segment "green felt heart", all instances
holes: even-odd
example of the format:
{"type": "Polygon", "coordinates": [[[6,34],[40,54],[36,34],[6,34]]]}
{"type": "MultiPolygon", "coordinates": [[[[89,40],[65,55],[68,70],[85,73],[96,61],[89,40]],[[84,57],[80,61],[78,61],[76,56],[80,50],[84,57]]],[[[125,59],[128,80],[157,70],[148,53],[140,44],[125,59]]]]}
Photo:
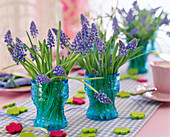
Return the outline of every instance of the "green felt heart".
{"type": "Polygon", "coordinates": [[[8,109],[7,108],[7,113],[10,115],[15,115],[16,116],[20,114],[20,113],[24,113],[24,112],[28,111],[28,108],[24,107],[25,106],[17,107],[16,106],[8,109]]]}
{"type": "Polygon", "coordinates": [[[114,127],[114,133],[116,134],[120,134],[125,135],[129,133],[130,133],[130,129],[123,127],[119,127],[121,128],[116,127],[115,129],[114,127]]]}
{"type": "Polygon", "coordinates": [[[129,98],[130,97],[130,93],[129,92],[121,91],[117,94],[118,97],[125,98],[129,98]]]}
{"type": "Polygon", "coordinates": [[[84,99],[85,98],[85,94],[77,94],[72,97],[75,97],[84,99]]]}
{"type": "Polygon", "coordinates": [[[143,77],[141,76],[133,76],[132,79],[134,80],[136,80],[143,77]]]}
{"type": "Polygon", "coordinates": [[[28,111],[28,108],[24,107],[26,106],[21,106],[20,108],[19,106],[20,112],[21,113],[28,111]]]}
{"type": "Polygon", "coordinates": [[[130,115],[133,119],[143,119],[145,117],[145,113],[138,111],[134,111],[136,112],[131,112],[130,115]]]}
{"type": "Polygon", "coordinates": [[[86,93],[84,89],[78,89],[78,93],[82,93],[85,94],[86,93]]]}
{"type": "Polygon", "coordinates": [[[132,77],[129,75],[121,75],[120,78],[120,80],[128,79],[132,77]]]}
{"type": "Polygon", "coordinates": [[[33,134],[35,133],[30,132],[24,133],[26,132],[22,132],[22,134],[21,132],[19,137],[37,137],[33,134]]]}
{"type": "Polygon", "coordinates": [[[68,98],[68,101],[67,99],[66,104],[73,104],[73,99],[72,98],[68,98]]]}
{"type": "Polygon", "coordinates": [[[85,133],[94,133],[98,131],[98,129],[96,128],[85,128],[87,129],[82,129],[82,132],[85,133]]]}
{"type": "Polygon", "coordinates": [[[14,106],[16,105],[15,101],[14,103],[12,103],[2,106],[3,109],[14,106]]]}
{"type": "Polygon", "coordinates": [[[83,133],[78,136],[80,137],[95,137],[95,133],[83,133]]]}

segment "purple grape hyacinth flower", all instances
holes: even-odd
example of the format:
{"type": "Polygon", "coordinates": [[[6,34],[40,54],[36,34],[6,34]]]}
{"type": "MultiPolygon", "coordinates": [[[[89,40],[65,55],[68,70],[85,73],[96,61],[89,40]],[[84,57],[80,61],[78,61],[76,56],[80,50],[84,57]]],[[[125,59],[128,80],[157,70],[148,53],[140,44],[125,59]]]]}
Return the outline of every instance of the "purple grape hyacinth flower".
{"type": "Polygon", "coordinates": [[[99,73],[99,72],[92,68],[92,70],[91,68],[92,74],[93,74],[97,76],[101,75],[99,73]]]}
{"type": "Polygon", "coordinates": [[[124,8],[123,9],[119,10],[121,9],[118,9],[119,14],[122,14],[120,15],[125,14],[126,15],[127,14],[124,8]]]}
{"type": "Polygon", "coordinates": [[[86,17],[82,14],[80,15],[81,21],[82,26],[83,24],[87,24],[89,27],[89,22],[86,17]]]}
{"type": "Polygon", "coordinates": [[[43,74],[41,74],[37,75],[37,79],[36,77],[38,83],[43,84],[48,83],[46,82],[50,82],[50,78],[47,76],[43,74]]]}
{"type": "MultiPolygon", "coordinates": [[[[102,69],[102,59],[100,59],[99,62],[99,68],[102,69]]],[[[105,67],[105,63],[103,61],[103,67],[105,67]]]]}
{"type": "Polygon", "coordinates": [[[33,38],[37,36],[38,33],[39,35],[38,30],[34,22],[35,21],[32,21],[30,27],[30,32],[33,37],[33,38]]]}
{"type": "Polygon", "coordinates": [[[118,22],[116,16],[115,16],[113,20],[112,29],[113,27],[114,33],[114,34],[118,34],[118,27],[119,29],[118,22]]]}
{"type": "Polygon", "coordinates": [[[47,48],[52,47],[56,46],[53,44],[55,44],[55,40],[53,35],[51,31],[51,29],[48,30],[47,41],[47,46],[50,46],[47,48]]]}
{"type": "Polygon", "coordinates": [[[13,39],[11,33],[11,31],[9,29],[5,35],[4,40],[5,38],[4,42],[8,44],[6,45],[9,46],[9,43],[13,44],[13,39]]]}
{"type": "MultiPolygon", "coordinates": [[[[93,48],[96,41],[97,40],[99,40],[95,38],[98,37],[98,31],[96,26],[93,22],[90,29],[88,26],[89,26],[89,25],[87,20],[83,18],[85,17],[83,16],[81,16],[82,27],[81,31],[79,31],[74,39],[74,40],[71,45],[70,49],[71,51],[75,51],[75,54],[84,54],[82,55],[86,54],[93,48]]],[[[101,41],[100,43],[99,41],[98,46],[103,46],[101,41]]]]}
{"type": "Polygon", "coordinates": [[[126,48],[131,50],[128,52],[132,52],[134,49],[135,51],[135,49],[137,46],[137,39],[135,38],[129,42],[127,46],[128,47],[126,48]]]}
{"type": "Polygon", "coordinates": [[[22,41],[17,37],[16,36],[16,41],[19,45],[21,47],[26,51],[27,51],[27,49],[24,45],[22,41]]]}
{"type": "Polygon", "coordinates": [[[104,50],[108,47],[106,47],[104,42],[98,37],[95,37],[96,47],[100,55],[101,53],[105,54],[105,51],[104,50]]]}
{"type": "Polygon", "coordinates": [[[133,14],[133,10],[131,8],[127,14],[126,21],[127,19],[127,24],[130,25],[134,22],[135,18],[135,16],[133,14]]]}
{"type": "Polygon", "coordinates": [[[127,49],[125,46],[125,45],[120,39],[119,41],[119,56],[124,56],[124,53],[127,57],[128,56],[127,49]]]}
{"type": "Polygon", "coordinates": [[[135,10],[138,10],[137,0],[136,1],[135,0],[133,4],[132,4],[135,10]]]}
{"type": "Polygon", "coordinates": [[[170,38],[170,32],[167,32],[167,34],[170,38]]]}
{"type": "MultiPolygon", "coordinates": [[[[25,62],[25,58],[26,54],[24,52],[24,48],[23,47],[25,46],[21,46],[21,45],[20,41],[16,38],[16,44],[13,44],[14,49],[13,47],[12,57],[13,56],[24,62],[25,62]]],[[[13,59],[16,63],[18,66],[19,62],[18,60],[17,62],[17,60],[13,58],[13,59]]]]}
{"type": "MultiPolygon", "coordinates": [[[[35,49],[35,55],[37,53],[37,49],[35,44],[34,47],[34,51],[32,47],[30,49],[34,52],[35,49]]],[[[35,60],[34,56],[30,53],[30,56],[33,62],[35,60]]]]}
{"type": "Polygon", "coordinates": [[[107,97],[107,96],[104,92],[103,94],[101,90],[99,90],[99,94],[97,93],[95,93],[94,97],[102,103],[104,103],[113,104],[113,103],[109,97],[107,97]]]}
{"type": "Polygon", "coordinates": [[[57,66],[52,70],[53,74],[54,75],[58,76],[62,76],[66,77],[67,76],[65,71],[63,67],[59,66],[57,66]]]}
{"type": "Polygon", "coordinates": [[[156,7],[158,8],[152,9],[148,12],[153,15],[155,14],[160,7],[156,7]]]}
{"type": "Polygon", "coordinates": [[[130,31],[130,35],[132,36],[137,35],[139,31],[139,27],[137,27],[135,28],[130,31]]]}
{"type": "Polygon", "coordinates": [[[164,25],[162,24],[169,25],[170,21],[169,19],[168,21],[168,15],[166,14],[164,18],[161,22],[159,26],[164,25]]]}
{"type": "MultiPolygon", "coordinates": [[[[60,45],[62,49],[64,49],[63,45],[67,46],[65,47],[69,46],[68,41],[66,41],[71,39],[67,37],[69,36],[67,35],[61,30],[60,37],[60,45]]],[[[52,30],[56,36],[56,42],[58,39],[58,30],[54,28],[52,28],[52,30]]]]}

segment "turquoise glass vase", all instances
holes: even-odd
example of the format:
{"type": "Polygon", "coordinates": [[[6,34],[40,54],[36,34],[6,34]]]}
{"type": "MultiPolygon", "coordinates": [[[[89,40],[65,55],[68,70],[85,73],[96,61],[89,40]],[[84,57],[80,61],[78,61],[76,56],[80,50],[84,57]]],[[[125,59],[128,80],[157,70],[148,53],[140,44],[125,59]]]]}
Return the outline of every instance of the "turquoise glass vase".
{"type": "MultiPolygon", "coordinates": [[[[147,64],[146,63],[148,55],[149,54],[145,54],[145,55],[140,56],[132,60],[130,60],[128,70],[129,71],[132,69],[136,69],[138,74],[143,74],[147,72],[148,70],[147,64]]],[[[148,53],[148,50],[149,42],[147,42],[139,41],[138,46],[143,46],[142,50],[140,51],[136,54],[134,55],[137,56],[141,54],[148,53]]],[[[132,59],[134,57],[133,55],[132,59]]]]}
{"type": "Polygon", "coordinates": [[[37,115],[34,121],[34,126],[37,127],[42,127],[47,129],[48,130],[56,130],[61,129],[67,126],[68,123],[67,122],[64,112],[64,106],[69,95],[68,80],[56,82],[48,82],[45,84],[40,84],[35,81],[32,80],[31,85],[31,95],[33,102],[36,107],[37,111],[37,115]]]}
{"type": "Polygon", "coordinates": [[[118,72],[118,74],[108,75],[101,75],[97,76],[93,74],[88,74],[86,71],[85,77],[87,78],[100,77],[104,77],[104,79],[89,80],[85,80],[86,84],[87,83],[97,90],[97,91],[102,90],[102,93],[104,93],[110,98],[113,103],[114,104],[108,104],[99,102],[94,96],[95,92],[87,86],[85,84],[85,90],[89,98],[89,105],[88,109],[86,113],[87,118],[94,120],[102,121],[106,120],[110,120],[118,117],[118,113],[116,108],[115,105],[115,100],[116,96],[119,91],[120,76],[118,72]]]}
{"type": "Polygon", "coordinates": [[[150,45],[151,43],[151,51],[155,50],[155,40],[158,34],[158,30],[157,29],[154,33],[154,37],[155,38],[151,39],[150,45]]]}

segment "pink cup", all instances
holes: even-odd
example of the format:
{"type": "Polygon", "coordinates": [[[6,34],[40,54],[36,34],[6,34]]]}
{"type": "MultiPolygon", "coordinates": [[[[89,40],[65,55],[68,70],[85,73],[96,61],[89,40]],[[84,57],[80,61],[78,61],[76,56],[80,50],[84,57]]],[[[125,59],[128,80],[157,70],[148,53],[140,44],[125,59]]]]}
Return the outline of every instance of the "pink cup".
{"type": "Polygon", "coordinates": [[[154,86],[157,88],[158,92],[169,93],[170,95],[170,62],[166,61],[155,61],[151,63],[151,64],[153,75],[154,86]]]}

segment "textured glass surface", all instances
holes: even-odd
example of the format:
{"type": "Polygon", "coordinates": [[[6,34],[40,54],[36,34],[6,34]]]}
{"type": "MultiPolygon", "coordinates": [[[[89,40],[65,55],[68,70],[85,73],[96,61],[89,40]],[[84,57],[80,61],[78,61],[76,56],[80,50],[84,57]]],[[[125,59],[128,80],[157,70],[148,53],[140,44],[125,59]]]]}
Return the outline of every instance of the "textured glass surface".
{"type": "Polygon", "coordinates": [[[157,37],[158,31],[157,29],[154,34],[154,38],[152,39],[151,40],[151,50],[155,50],[155,38],[157,37]]]}
{"type": "MultiPolygon", "coordinates": [[[[88,118],[95,120],[100,120],[100,121],[104,120],[108,120],[113,119],[117,117],[118,117],[118,113],[115,106],[115,98],[118,92],[119,92],[119,88],[120,78],[119,74],[115,74],[113,75],[101,75],[98,77],[105,77],[105,79],[91,80],[85,80],[85,82],[86,82],[97,90],[97,91],[102,90],[103,94],[104,93],[112,100],[113,104],[100,103],[94,96],[94,91],[90,89],[90,88],[85,85],[85,90],[89,98],[89,106],[86,114],[88,118]]],[[[90,74],[86,73],[86,78],[90,78],[95,77],[97,76],[93,74],[90,74]]]]}
{"type": "MultiPolygon", "coordinates": [[[[131,69],[137,69],[138,70],[138,74],[142,74],[147,72],[148,69],[146,63],[147,58],[148,54],[144,55],[143,55],[132,60],[131,59],[129,65],[128,70],[131,69]]],[[[148,47],[149,43],[147,42],[141,42],[141,40],[138,44],[138,46],[143,46],[142,50],[140,51],[136,54],[134,55],[137,56],[141,54],[149,52],[148,51],[148,47]]]]}
{"type": "Polygon", "coordinates": [[[34,126],[37,127],[41,127],[45,128],[49,130],[56,130],[61,129],[67,126],[67,121],[64,112],[64,107],[65,103],[68,98],[69,93],[68,84],[68,80],[63,81],[59,82],[49,82],[45,84],[42,85],[32,80],[31,87],[31,95],[33,102],[35,105],[37,109],[37,115],[34,121],[34,126]]]}

